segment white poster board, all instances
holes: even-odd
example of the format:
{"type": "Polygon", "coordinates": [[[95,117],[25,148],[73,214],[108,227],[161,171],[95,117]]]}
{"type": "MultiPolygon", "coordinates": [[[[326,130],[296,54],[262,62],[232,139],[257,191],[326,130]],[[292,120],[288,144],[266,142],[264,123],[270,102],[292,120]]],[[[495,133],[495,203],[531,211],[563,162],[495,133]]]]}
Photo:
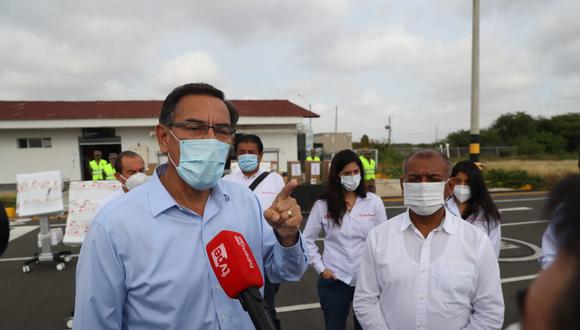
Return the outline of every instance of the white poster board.
{"type": "Polygon", "coordinates": [[[313,176],[319,176],[320,174],[320,169],[321,163],[319,162],[312,162],[310,163],[311,169],[311,173],[309,173],[313,176]]]}
{"type": "Polygon", "coordinates": [[[299,163],[295,163],[291,165],[291,175],[289,176],[301,176],[301,164],[299,163]]]}
{"type": "Polygon", "coordinates": [[[46,172],[41,172],[25,174],[17,174],[16,178],[17,184],[17,205],[18,215],[22,217],[25,216],[46,215],[58,213],[64,211],[62,190],[63,184],[62,175],[60,171],[48,171],[46,172]]]}
{"type": "Polygon", "coordinates": [[[82,243],[85,237],[89,227],[99,208],[99,204],[101,200],[122,189],[121,184],[117,181],[79,181],[70,183],[69,192],[69,209],[63,241],[64,244],[71,245],[77,245],[82,243]]]}

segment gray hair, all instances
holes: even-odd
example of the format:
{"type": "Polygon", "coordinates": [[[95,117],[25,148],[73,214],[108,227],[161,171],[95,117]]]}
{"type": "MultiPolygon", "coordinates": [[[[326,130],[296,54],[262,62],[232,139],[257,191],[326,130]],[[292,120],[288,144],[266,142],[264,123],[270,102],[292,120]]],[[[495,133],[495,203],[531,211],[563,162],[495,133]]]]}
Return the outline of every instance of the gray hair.
{"type": "Polygon", "coordinates": [[[438,151],[430,149],[423,149],[413,152],[406,157],[402,164],[403,176],[407,175],[407,166],[409,161],[414,158],[427,159],[431,159],[437,157],[444,161],[446,165],[447,170],[446,171],[448,176],[452,175],[451,174],[452,168],[449,158],[444,154],[438,151]]]}

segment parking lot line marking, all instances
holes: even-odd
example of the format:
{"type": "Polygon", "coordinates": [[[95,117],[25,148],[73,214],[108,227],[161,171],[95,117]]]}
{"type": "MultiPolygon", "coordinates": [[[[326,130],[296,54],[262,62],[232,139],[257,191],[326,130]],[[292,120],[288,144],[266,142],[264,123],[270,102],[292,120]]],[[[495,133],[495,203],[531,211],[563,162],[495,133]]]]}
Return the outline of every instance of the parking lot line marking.
{"type": "Polygon", "coordinates": [[[10,237],[9,242],[11,242],[16,239],[38,228],[38,226],[34,225],[36,226],[24,226],[12,227],[10,230],[10,237]]]}
{"type": "Polygon", "coordinates": [[[532,224],[545,223],[549,222],[549,220],[537,220],[533,221],[525,221],[521,222],[505,223],[501,224],[501,227],[511,226],[524,225],[532,224]]]}
{"type": "Polygon", "coordinates": [[[502,212],[517,211],[521,211],[532,210],[532,208],[528,207],[515,207],[511,208],[501,208],[497,210],[501,213],[502,212]]]}
{"type": "MultiPolygon", "coordinates": [[[[0,258],[0,262],[8,262],[21,261],[25,261],[31,259],[32,256],[27,256],[29,257],[23,257],[5,258],[0,258]]],[[[76,254],[71,254],[70,256],[74,258],[78,257],[80,255],[76,254]]]]}
{"type": "MultiPolygon", "coordinates": [[[[308,304],[302,304],[286,306],[276,307],[276,312],[278,313],[293,312],[306,310],[317,309],[321,308],[320,303],[310,303],[308,304]]],[[[533,275],[528,275],[512,277],[501,279],[501,284],[510,283],[524,281],[535,279],[539,274],[531,274],[533,275]]]]}
{"type": "Polygon", "coordinates": [[[287,306],[280,307],[276,307],[276,312],[279,313],[290,312],[306,310],[313,309],[317,309],[321,308],[321,307],[320,303],[312,303],[308,304],[303,304],[287,306]]]}
{"type": "Polygon", "coordinates": [[[549,198],[547,197],[538,197],[534,198],[530,198],[514,199],[494,200],[495,203],[504,203],[515,202],[534,201],[545,200],[549,198]]]}
{"type": "Polygon", "coordinates": [[[539,275],[537,274],[534,274],[530,275],[521,276],[506,278],[501,280],[501,283],[510,283],[514,282],[525,281],[534,279],[539,275]]]}
{"type": "Polygon", "coordinates": [[[386,206],[385,209],[402,209],[407,207],[405,206],[402,205],[398,206],[386,206]]]}

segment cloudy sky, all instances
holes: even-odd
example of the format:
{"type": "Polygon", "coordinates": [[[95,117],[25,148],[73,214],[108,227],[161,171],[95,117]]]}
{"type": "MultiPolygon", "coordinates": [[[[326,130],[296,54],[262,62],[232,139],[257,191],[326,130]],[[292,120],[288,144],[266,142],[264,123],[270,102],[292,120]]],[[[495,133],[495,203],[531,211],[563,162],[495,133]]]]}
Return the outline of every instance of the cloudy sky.
{"type": "MultiPolygon", "coordinates": [[[[225,91],[230,99],[288,99],[319,114],[321,118],[312,121],[315,132],[334,131],[334,109],[338,106],[338,130],[352,132],[354,140],[365,134],[376,139],[385,139],[387,118],[391,115],[394,142],[434,142],[437,129],[440,139],[456,129],[469,129],[471,38],[471,0],[426,0],[406,1],[384,0],[327,0],[115,1],[37,1],[3,0],[0,5],[0,100],[19,100],[163,99],[173,87],[185,82],[206,81],[225,91]]],[[[517,111],[546,116],[580,110],[580,0],[483,0],[481,6],[481,126],[486,127],[500,114],[517,111]]]]}

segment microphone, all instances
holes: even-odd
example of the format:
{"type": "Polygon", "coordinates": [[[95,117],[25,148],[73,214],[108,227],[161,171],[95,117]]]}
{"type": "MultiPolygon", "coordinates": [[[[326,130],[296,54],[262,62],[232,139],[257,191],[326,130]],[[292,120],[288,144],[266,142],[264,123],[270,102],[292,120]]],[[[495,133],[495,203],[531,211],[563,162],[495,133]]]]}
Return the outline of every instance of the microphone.
{"type": "Polygon", "coordinates": [[[247,311],[256,329],[261,330],[274,330],[276,329],[270,315],[267,310],[265,302],[258,289],[263,286],[264,281],[258,265],[245,238],[239,233],[233,231],[223,230],[217,235],[207,244],[206,249],[210,264],[221,286],[229,297],[233,299],[239,299],[244,310],[247,311]]]}

